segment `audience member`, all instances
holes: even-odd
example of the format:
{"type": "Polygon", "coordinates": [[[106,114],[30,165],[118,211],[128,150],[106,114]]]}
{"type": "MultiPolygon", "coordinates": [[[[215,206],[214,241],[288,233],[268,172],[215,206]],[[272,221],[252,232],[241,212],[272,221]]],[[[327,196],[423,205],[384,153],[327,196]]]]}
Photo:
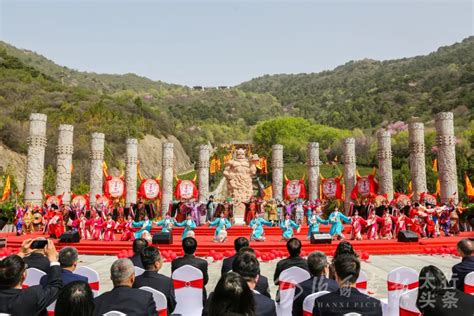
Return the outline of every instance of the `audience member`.
{"type": "Polygon", "coordinates": [[[135,278],[133,285],[134,288],[139,288],[145,286],[150,287],[162,293],[166,296],[168,313],[170,316],[176,305],[173,283],[172,279],[159,273],[158,273],[162,266],[163,262],[161,255],[158,249],[149,245],[148,247],[144,248],[141,257],[145,270],[143,274],[135,278]]]}
{"type": "Polygon", "coordinates": [[[234,248],[236,253],[232,256],[225,258],[222,263],[221,274],[229,272],[232,268],[232,264],[240,249],[244,247],[249,247],[249,241],[247,238],[243,237],[239,237],[234,240],[234,248]]]}
{"type": "Polygon", "coordinates": [[[308,271],[308,268],[306,260],[300,256],[302,245],[300,240],[296,238],[291,238],[286,245],[289,255],[289,257],[281,260],[277,263],[274,275],[274,282],[277,286],[279,282],[279,277],[281,272],[291,267],[298,267],[308,271]]]}
{"type": "MultiPolygon", "coordinates": [[[[256,286],[254,290],[258,292],[263,295],[268,296],[266,297],[271,298],[269,285],[268,280],[268,278],[260,274],[259,275],[256,286]]],[[[240,249],[238,255],[246,253],[252,255],[256,257],[256,254],[254,250],[250,247],[244,247],[240,249]]]]}
{"type": "MultiPolygon", "coordinates": [[[[50,269],[50,262],[45,254],[45,250],[43,249],[31,249],[31,251],[28,256],[24,257],[23,259],[26,264],[28,268],[35,268],[40,270],[46,273],[48,273],[50,269]]],[[[44,240],[44,238],[38,238],[35,240],[44,240]]]]}
{"type": "MultiPolygon", "coordinates": [[[[248,285],[251,290],[254,290],[258,281],[260,274],[260,267],[259,262],[255,256],[247,253],[243,253],[238,255],[235,259],[233,263],[232,270],[240,275],[244,278],[248,285]]],[[[276,315],[275,302],[271,299],[255,291],[252,293],[254,294],[255,306],[256,315],[261,316],[272,316],[276,315]]]]}
{"type": "Polygon", "coordinates": [[[185,265],[189,265],[199,269],[202,272],[204,285],[203,290],[203,301],[205,302],[207,296],[205,286],[208,282],[209,277],[208,276],[208,262],[201,258],[196,257],[194,254],[197,248],[197,241],[192,237],[187,237],[182,240],[182,246],[184,253],[184,257],[179,257],[173,260],[171,264],[171,271],[173,272],[177,269],[185,265]]]}
{"type": "Polygon", "coordinates": [[[95,304],[94,315],[102,315],[110,311],[118,311],[130,315],[156,315],[157,312],[155,303],[151,293],[141,290],[132,288],[135,278],[134,267],[132,261],[129,259],[119,259],[114,262],[111,267],[111,279],[113,283],[113,289],[95,298],[95,304]]]}
{"type": "Polygon", "coordinates": [[[474,256],[472,255],[474,251],[474,244],[470,239],[465,238],[460,240],[457,244],[457,251],[462,260],[461,262],[457,264],[452,267],[452,272],[451,285],[461,291],[464,291],[464,282],[465,276],[469,273],[474,271],[474,256]]]}
{"type": "Polygon", "coordinates": [[[58,298],[56,302],[54,313],[55,316],[92,316],[94,311],[94,299],[92,291],[87,282],[80,281],[72,281],[65,285],[59,293],[58,298]]]}
{"type": "Polygon", "coordinates": [[[148,246],[148,241],[142,238],[138,238],[133,241],[132,250],[133,248],[134,255],[128,258],[132,261],[132,262],[134,266],[144,269],[141,259],[140,255],[144,248],[148,246]]]}
{"type": "Polygon", "coordinates": [[[202,315],[217,316],[227,316],[230,314],[234,315],[251,316],[256,315],[255,310],[255,305],[254,294],[242,276],[234,272],[229,272],[222,275],[208,301],[207,310],[207,315],[205,310],[202,315]]]}
{"type": "Polygon", "coordinates": [[[338,290],[317,298],[314,305],[313,311],[313,315],[321,316],[334,315],[343,315],[349,313],[358,313],[365,316],[382,316],[382,307],[380,301],[358,291],[355,287],[356,281],[360,272],[360,262],[357,257],[349,254],[342,254],[337,256],[334,262],[336,276],[336,280],[339,286],[338,290]]]}
{"type": "Polygon", "coordinates": [[[459,290],[449,287],[448,281],[442,271],[433,265],[425,266],[420,272],[419,277],[419,285],[416,306],[424,316],[452,316],[467,315],[463,312],[470,312],[474,311],[474,297],[459,290]]]}
{"type": "MultiPolygon", "coordinates": [[[[72,247],[65,247],[59,251],[59,261],[61,269],[61,275],[63,286],[71,282],[75,281],[79,281],[88,282],[88,278],[84,276],[78,275],[73,273],[77,266],[78,261],[79,261],[77,248],[72,247]]],[[[46,275],[41,278],[40,283],[43,287],[47,284],[48,280],[48,276],[46,275]]]]}
{"type": "Polygon", "coordinates": [[[307,258],[307,262],[311,277],[311,278],[297,285],[295,289],[295,293],[292,311],[293,316],[299,316],[303,314],[303,305],[304,299],[309,295],[321,291],[327,291],[332,292],[337,291],[339,287],[335,280],[327,278],[329,271],[329,264],[326,255],[322,252],[312,252],[307,258]]]}
{"type": "Polygon", "coordinates": [[[26,256],[34,250],[30,248],[33,241],[32,239],[28,239],[22,242],[20,252],[16,255],[11,255],[0,261],[0,313],[4,313],[12,315],[47,315],[46,307],[50,305],[57,297],[59,291],[62,287],[61,275],[61,271],[58,261],[57,263],[58,254],[52,241],[48,240],[47,244],[44,249],[44,253],[50,265],[48,283],[44,288],[40,285],[28,287],[23,290],[22,286],[27,276],[26,265],[22,258],[26,256]]]}
{"type": "Polygon", "coordinates": [[[349,241],[341,241],[336,248],[335,252],[330,265],[329,266],[329,278],[335,280],[335,272],[334,263],[336,259],[339,255],[347,254],[352,255],[356,257],[358,257],[358,256],[354,249],[352,245],[349,241]]]}

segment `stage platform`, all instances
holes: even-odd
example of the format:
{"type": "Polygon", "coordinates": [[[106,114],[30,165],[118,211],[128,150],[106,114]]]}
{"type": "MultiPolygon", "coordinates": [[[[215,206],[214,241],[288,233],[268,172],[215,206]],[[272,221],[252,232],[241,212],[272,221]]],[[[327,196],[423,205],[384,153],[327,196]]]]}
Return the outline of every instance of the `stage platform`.
{"type": "MultiPolygon", "coordinates": [[[[415,254],[426,253],[432,250],[448,249],[452,251],[458,241],[464,237],[474,237],[474,232],[465,232],[458,236],[427,239],[421,239],[417,242],[411,243],[403,243],[396,240],[374,240],[350,241],[358,253],[366,252],[371,255],[406,254],[415,254]]],[[[203,226],[195,230],[198,243],[197,256],[208,256],[214,252],[222,254],[233,251],[233,240],[238,236],[250,237],[251,228],[243,226],[234,226],[228,230],[228,240],[223,243],[217,243],[212,241],[214,234],[214,229],[203,226]]],[[[76,247],[81,254],[96,255],[116,255],[122,251],[131,249],[132,241],[120,241],[120,234],[116,234],[116,241],[108,242],[104,241],[82,240],[78,243],[63,243],[55,242],[58,248],[70,245],[76,247]]],[[[268,253],[275,250],[286,252],[286,242],[281,240],[281,230],[277,227],[265,228],[266,242],[251,242],[251,247],[263,253],[268,253]]],[[[332,255],[339,241],[334,241],[330,244],[311,244],[306,240],[307,226],[294,236],[298,238],[303,242],[303,252],[308,253],[315,250],[323,251],[328,255],[332,255]]],[[[40,233],[35,233],[28,235],[17,236],[13,233],[0,233],[0,237],[7,237],[7,247],[15,249],[19,248],[23,239],[44,236],[40,233]]],[[[174,228],[173,233],[173,244],[165,245],[158,245],[160,249],[175,252],[178,256],[182,254],[181,239],[182,228],[174,228]]],[[[344,230],[347,239],[349,237],[350,225],[345,225],[344,230]]],[[[327,232],[330,227],[322,226],[322,232],[327,232]]],[[[155,227],[151,233],[158,231],[155,227]]]]}

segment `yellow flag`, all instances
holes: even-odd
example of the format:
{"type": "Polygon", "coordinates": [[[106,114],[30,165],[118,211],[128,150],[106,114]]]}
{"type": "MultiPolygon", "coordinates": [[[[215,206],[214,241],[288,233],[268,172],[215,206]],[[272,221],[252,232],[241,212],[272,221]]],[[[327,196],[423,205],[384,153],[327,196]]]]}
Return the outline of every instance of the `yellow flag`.
{"type": "Polygon", "coordinates": [[[412,194],[413,190],[412,189],[412,181],[409,181],[407,192],[408,194],[412,194]]]}
{"type": "Polygon", "coordinates": [[[1,202],[3,202],[9,197],[11,190],[11,185],[10,176],[8,175],[5,182],[3,193],[2,197],[1,202]]]}
{"type": "Polygon", "coordinates": [[[210,162],[210,169],[209,171],[212,176],[216,171],[216,160],[214,159],[213,158],[210,162]]]}
{"type": "Polygon", "coordinates": [[[271,185],[269,186],[268,187],[264,189],[264,197],[263,195],[264,200],[270,200],[272,197],[272,187],[271,185]]]}
{"type": "Polygon", "coordinates": [[[438,177],[436,184],[436,193],[439,197],[440,195],[440,181],[438,177]]]}
{"type": "Polygon", "coordinates": [[[108,177],[108,167],[105,161],[103,161],[102,167],[104,175],[106,176],[104,177],[108,177]]]}
{"type": "Polygon", "coordinates": [[[466,172],[465,174],[465,190],[466,194],[470,199],[474,198],[474,189],[468,176],[466,172]]]}
{"type": "Polygon", "coordinates": [[[432,166],[432,170],[435,172],[438,172],[438,164],[437,159],[434,159],[433,162],[432,166]]]}

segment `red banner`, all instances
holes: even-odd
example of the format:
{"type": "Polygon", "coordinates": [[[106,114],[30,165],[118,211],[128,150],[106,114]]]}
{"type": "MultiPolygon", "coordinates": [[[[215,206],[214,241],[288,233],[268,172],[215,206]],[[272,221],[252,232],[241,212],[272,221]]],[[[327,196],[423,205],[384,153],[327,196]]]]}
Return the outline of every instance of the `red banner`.
{"type": "Polygon", "coordinates": [[[47,195],[45,196],[46,200],[45,205],[46,203],[47,207],[51,207],[53,204],[59,207],[60,206],[62,205],[62,195],[47,195]]]}
{"type": "Polygon", "coordinates": [[[342,195],[343,189],[341,182],[341,177],[337,177],[335,178],[321,178],[322,182],[321,185],[323,198],[326,199],[338,199],[338,200],[342,199],[342,195]]]}
{"type": "Polygon", "coordinates": [[[378,185],[376,181],[375,180],[375,176],[376,175],[372,174],[367,176],[362,177],[358,176],[356,184],[353,189],[351,193],[351,199],[356,200],[358,197],[367,198],[373,197],[376,193],[378,189],[378,185]]]}
{"type": "Polygon", "coordinates": [[[123,177],[118,177],[108,176],[104,184],[104,195],[111,198],[115,199],[118,198],[125,197],[126,192],[123,177]]]}
{"type": "Polygon", "coordinates": [[[195,180],[185,180],[177,179],[177,183],[174,194],[177,200],[185,199],[187,200],[192,198],[197,199],[198,197],[198,190],[195,183],[195,180]]]}
{"type": "Polygon", "coordinates": [[[88,194],[82,195],[78,195],[72,194],[72,198],[71,205],[74,206],[81,208],[89,209],[89,196],[88,194]]]}
{"type": "Polygon", "coordinates": [[[299,199],[297,198],[306,199],[307,194],[305,186],[304,179],[296,180],[290,180],[286,179],[286,183],[284,192],[285,194],[285,199],[290,200],[299,199]]]}
{"type": "Polygon", "coordinates": [[[143,198],[149,200],[154,200],[158,198],[160,198],[161,193],[159,181],[155,179],[143,179],[141,183],[139,188],[138,195],[139,198],[143,198]]]}

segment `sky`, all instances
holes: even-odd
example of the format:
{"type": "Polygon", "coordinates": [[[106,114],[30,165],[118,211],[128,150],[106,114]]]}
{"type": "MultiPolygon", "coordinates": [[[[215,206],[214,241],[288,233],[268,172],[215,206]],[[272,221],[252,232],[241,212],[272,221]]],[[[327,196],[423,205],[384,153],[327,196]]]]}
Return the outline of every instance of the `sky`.
{"type": "Polygon", "coordinates": [[[474,6],[472,0],[429,0],[327,1],[249,1],[196,1],[139,1],[85,0],[44,1],[0,0],[0,39],[17,47],[32,50],[60,64],[77,70],[119,74],[134,73],[156,80],[192,86],[234,85],[266,74],[316,72],[332,69],[351,60],[368,58],[382,60],[422,55],[434,51],[441,46],[450,45],[472,35],[474,27],[474,6]]]}

